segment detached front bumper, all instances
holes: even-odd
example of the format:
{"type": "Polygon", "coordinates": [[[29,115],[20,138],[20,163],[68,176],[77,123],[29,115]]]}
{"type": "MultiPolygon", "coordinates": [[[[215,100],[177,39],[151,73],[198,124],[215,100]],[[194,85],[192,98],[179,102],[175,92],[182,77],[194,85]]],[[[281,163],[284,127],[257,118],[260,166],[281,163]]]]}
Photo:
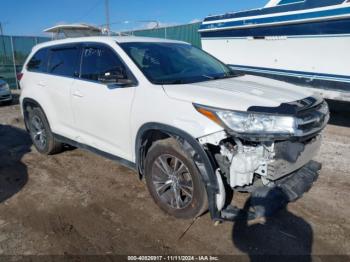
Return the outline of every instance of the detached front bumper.
{"type": "Polygon", "coordinates": [[[305,192],[309,191],[313,184],[318,179],[318,172],[322,165],[312,160],[317,154],[320,148],[322,140],[322,136],[317,133],[314,137],[303,140],[298,139],[283,141],[259,142],[250,142],[229,136],[227,133],[221,132],[199,139],[202,144],[207,146],[215,158],[219,168],[216,170],[219,189],[216,198],[216,206],[220,214],[219,220],[235,220],[239,218],[244,211],[232,206],[225,206],[225,201],[227,204],[225,184],[230,186],[234,191],[251,192],[251,205],[256,212],[243,215],[247,218],[253,219],[258,217],[270,215],[288,203],[295,201],[301,197],[305,192]]]}
{"type": "Polygon", "coordinates": [[[306,165],[315,157],[319,150],[321,145],[322,139],[321,135],[317,135],[305,141],[286,141],[266,142],[256,143],[244,142],[236,138],[228,138],[232,142],[221,143],[221,148],[220,153],[215,155],[217,161],[221,172],[227,179],[228,184],[235,190],[252,191],[248,188],[254,187],[257,180],[261,180],[264,185],[270,186],[283,177],[287,176],[306,165]]]}
{"type": "Polygon", "coordinates": [[[300,169],[288,176],[281,179],[276,182],[276,186],[281,189],[289,202],[297,201],[302,195],[310,190],[313,184],[318,178],[318,172],[321,170],[322,166],[321,164],[315,161],[310,161],[300,169]]]}
{"type": "Polygon", "coordinates": [[[244,210],[231,206],[227,207],[221,211],[221,216],[223,220],[234,221],[241,219],[253,220],[262,217],[267,217],[272,215],[281,209],[283,209],[289,202],[293,202],[302,197],[304,193],[308,192],[311,188],[313,184],[318,178],[318,173],[321,169],[321,164],[314,161],[310,161],[305,166],[286,177],[281,179],[276,182],[275,186],[271,187],[264,186],[258,187],[252,192],[250,199],[250,211],[244,210]]]}
{"type": "MultiPolygon", "coordinates": [[[[251,198],[252,205],[259,206],[259,200],[268,209],[266,202],[275,207],[282,206],[290,201],[294,201],[310,189],[313,183],[317,178],[321,165],[312,160],[319,151],[322,140],[321,133],[327,124],[330,116],[327,103],[318,97],[309,97],[302,100],[288,103],[283,103],[278,107],[264,107],[254,106],[249,108],[247,112],[266,114],[287,115],[295,117],[295,130],[289,135],[276,134],[272,136],[265,132],[255,133],[239,133],[228,127],[219,132],[198,138],[200,143],[212,157],[217,178],[216,207],[224,220],[231,220],[239,215],[242,210],[229,206],[225,206],[226,194],[226,186],[230,186],[235,191],[252,193],[251,198]]],[[[261,211],[248,217],[254,217],[258,214],[268,214],[272,212],[261,211]]],[[[244,126],[236,130],[250,130],[244,126]]]]}
{"type": "Polygon", "coordinates": [[[273,181],[281,178],[301,168],[311,161],[315,157],[321,146],[322,138],[320,134],[306,142],[293,142],[289,141],[281,142],[275,144],[275,156],[273,161],[269,165],[268,163],[266,178],[273,181]]]}
{"type": "Polygon", "coordinates": [[[297,200],[303,196],[303,194],[309,191],[318,178],[318,173],[321,169],[321,164],[315,161],[311,161],[303,167],[292,174],[282,179],[277,182],[275,187],[272,188],[262,187],[257,188],[256,190],[252,192],[250,204],[253,210],[249,216],[252,220],[260,217],[266,217],[271,216],[281,209],[285,208],[285,207],[289,202],[293,202],[297,200]]]}

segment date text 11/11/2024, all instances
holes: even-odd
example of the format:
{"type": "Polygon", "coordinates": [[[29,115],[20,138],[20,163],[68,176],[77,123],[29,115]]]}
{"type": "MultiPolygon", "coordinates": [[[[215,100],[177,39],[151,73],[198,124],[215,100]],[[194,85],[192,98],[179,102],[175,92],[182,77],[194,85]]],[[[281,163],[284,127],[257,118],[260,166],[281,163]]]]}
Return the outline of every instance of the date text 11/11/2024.
{"type": "Polygon", "coordinates": [[[215,256],[128,256],[127,259],[129,261],[219,261],[219,258],[215,256]]]}

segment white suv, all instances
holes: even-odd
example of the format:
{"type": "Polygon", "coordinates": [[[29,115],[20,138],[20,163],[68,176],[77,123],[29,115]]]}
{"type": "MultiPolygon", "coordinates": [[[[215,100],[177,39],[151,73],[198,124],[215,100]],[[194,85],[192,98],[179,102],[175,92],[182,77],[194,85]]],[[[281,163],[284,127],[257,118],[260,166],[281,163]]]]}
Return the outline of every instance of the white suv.
{"type": "MultiPolygon", "coordinates": [[[[34,48],[25,65],[20,83],[22,90],[20,101],[26,126],[31,135],[34,145],[39,152],[47,155],[61,152],[63,143],[90,150],[134,169],[146,180],[147,186],[156,203],[167,213],[180,218],[190,218],[198,216],[208,209],[214,220],[230,220],[236,217],[238,210],[228,204],[233,191],[252,192],[254,197],[268,199],[273,205],[275,200],[270,197],[270,191],[277,190],[284,203],[297,199],[308,190],[316,179],[320,165],[312,160],[321,145],[320,133],[329,120],[329,111],[326,103],[318,96],[294,85],[258,77],[237,74],[224,64],[201,50],[183,42],[147,38],[127,37],[88,37],[62,40],[41,44],[34,48]]],[[[257,201],[256,210],[262,205],[257,201]]]]}

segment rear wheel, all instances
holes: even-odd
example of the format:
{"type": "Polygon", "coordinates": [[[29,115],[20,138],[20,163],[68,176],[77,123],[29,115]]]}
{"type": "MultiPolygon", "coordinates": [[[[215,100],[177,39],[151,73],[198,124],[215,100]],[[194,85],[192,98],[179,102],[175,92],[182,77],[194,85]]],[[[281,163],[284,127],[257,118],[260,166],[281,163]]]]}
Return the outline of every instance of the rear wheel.
{"type": "Polygon", "coordinates": [[[200,216],[208,207],[207,194],[199,172],[192,158],[183,150],[175,139],[170,138],[168,139],[155,142],[150,149],[146,157],[145,166],[145,174],[147,186],[156,204],[164,211],[169,214],[178,218],[194,218],[200,216]]]}
{"type": "Polygon", "coordinates": [[[43,112],[40,108],[36,107],[31,110],[28,115],[28,119],[26,120],[29,131],[34,145],[38,152],[48,155],[53,154],[59,153],[62,149],[62,144],[57,141],[56,140],[53,135],[47,120],[43,112]]]}

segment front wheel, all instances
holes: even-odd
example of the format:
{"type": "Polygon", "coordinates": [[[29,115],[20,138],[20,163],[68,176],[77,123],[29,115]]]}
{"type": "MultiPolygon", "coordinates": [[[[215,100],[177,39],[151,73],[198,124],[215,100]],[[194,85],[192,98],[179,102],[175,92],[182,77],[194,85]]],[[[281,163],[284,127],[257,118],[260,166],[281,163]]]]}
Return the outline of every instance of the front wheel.
{"type": "Polygon", "coordinates": [[[170,139],[161,140],[154,143],[147,154],[145,164],[145,176],[148,189],[156,204],[165,212],[175,217],[185,219],[199,217],[208,207],[208,203],[206,191],[199,172],[192,158],[183,150],[175,139],[169,138],[170,139]]]}

